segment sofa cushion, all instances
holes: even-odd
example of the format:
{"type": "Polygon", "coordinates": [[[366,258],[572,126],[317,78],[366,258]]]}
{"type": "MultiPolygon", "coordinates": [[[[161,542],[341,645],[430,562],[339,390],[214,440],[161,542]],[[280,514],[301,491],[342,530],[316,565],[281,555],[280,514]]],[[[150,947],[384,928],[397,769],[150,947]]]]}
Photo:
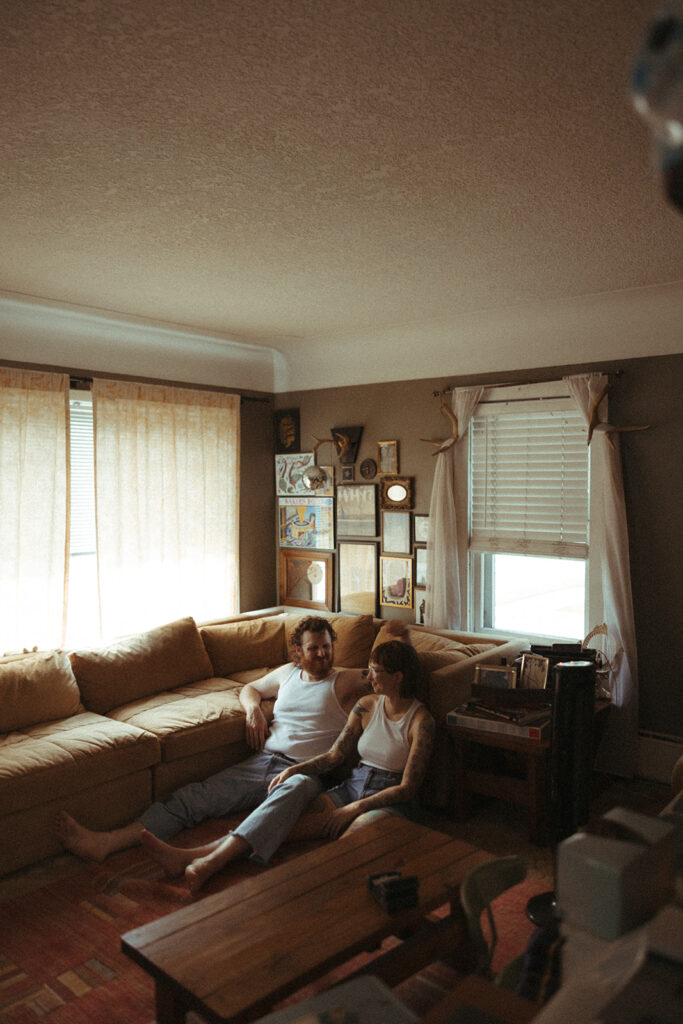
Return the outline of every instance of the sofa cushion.
{"type": "Polygon", "coordinates": [[[286,661],[286,641],[284,615],[204,627],[200,627],[200,634],[213,666],[212,675],[228,677],[234,673],[266,666],[276,667],[286,661]]]}
{"type": "Polygon", "coordinates": [[[239,701],[240,684],[215,677],[171,692],[164,691],[130,703],[112,711],[111,718],[154,734],[161,742],[161,760],[168,761],[192,755],[214,747],[227,745],[244,739],[245,713],[239,701]]]}
{"type": "Polygon", "coordinates": [[[67,654],[60,651],[52,651],[11,657],[0,660],[0,733],[6,733],[40,723],[68,717],[83,710],[78,686],[67,654]]]}
{"type": "Polygon", "coordinates": [[[85,708],[105,715],[114,708],[158,692],[213,676],[212,665],[194,620],[188,617],[121,640],[105,648],[72,652],[70,658],[85,708]]]}
{"type": "Polygon", "coordinates": [[[149,768],[160,760],[159,740],[154,736],[135,728],[90,712],[84,712],[67,718],[0,736],[0,814],[7,814],[71,795],[128,774],[149,768]]]}
{"type": "MultiPolygon", "coordinates": [[[[337,635],[334,652],[334,663],[336,667],[353,668],[367,668],[368,659],[377,631],[377,627],[371,615],[328,615],[323,617],[331,624],[337,635]]],[[[316,616],[315,610],[300,616],[288,613],[286,622],[288,651],[286,661],[292,660],[290,638],[293,630],[301,619],[309,615],[316,616]]]]}

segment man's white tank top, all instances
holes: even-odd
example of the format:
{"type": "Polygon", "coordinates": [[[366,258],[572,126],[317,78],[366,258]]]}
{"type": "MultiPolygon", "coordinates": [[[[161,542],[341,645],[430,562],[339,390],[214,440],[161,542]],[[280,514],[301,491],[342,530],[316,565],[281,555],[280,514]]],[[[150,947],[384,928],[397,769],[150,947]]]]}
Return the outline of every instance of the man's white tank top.
{"type": "Polygon", "coordinates": [[[274,708],[274,716],[269,735],[263,747],[272,753],[281,753],[300,762],[326,752],[333,744],[346,724],[347,718],[335,694],[334,685],[339,670],[334,670],[328,677],[319,681],[304,681],[301,676],[301,669],[293,665],[293,670],[280,686],[274,708]]]}
{"type": "Polygon", "coordinates": [[[380,695],[369,723],[363,732],[358,742],[358,752],[362,763],[391,772],[402,772],[406,765],[410,749],[409,731],[412,720],[421,703],[415,699],[400,720],[392,721],[387,717],[384,706],[385,699],[384,695],[380,695]]]}

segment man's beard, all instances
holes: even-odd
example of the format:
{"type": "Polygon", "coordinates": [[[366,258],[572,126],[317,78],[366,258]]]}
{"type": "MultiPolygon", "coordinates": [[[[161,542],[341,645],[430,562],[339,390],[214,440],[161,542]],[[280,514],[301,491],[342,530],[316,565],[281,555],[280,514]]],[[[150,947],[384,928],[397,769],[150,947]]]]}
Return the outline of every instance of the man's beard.
{"type": "Polygon", "coordinates": [[[301,658],[300,665],[301,669],[314,679],[323,679],[328,675],[332,668],[333,664],[333,655],[327,657],[309,656],[305,656],[301,658]]]}

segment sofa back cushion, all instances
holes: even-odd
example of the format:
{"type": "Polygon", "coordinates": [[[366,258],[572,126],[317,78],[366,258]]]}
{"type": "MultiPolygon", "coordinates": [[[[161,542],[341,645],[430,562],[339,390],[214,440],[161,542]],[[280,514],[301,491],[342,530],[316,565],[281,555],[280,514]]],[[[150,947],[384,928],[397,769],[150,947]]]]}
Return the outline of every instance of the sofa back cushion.
{"type": "MultiPolygon", "coordinates": [[[[377,632],[377,627],[371,615],[327,615],[322,617],[329,621],[338,636],[334,648],[334,663],[336,667],[353,668],[367,668],[369,655],[377,632]]],[[[300,620],[311,616],[317,617],[317,611],[304,611],[302,615],[287,614],[286,619],[288,660],[292,659],[291,649],[289,643],[292,631],[300,620]]]]}
{"type": "Polygon", "coordinates": [[[59,651],[52,651],[0,659],[0,734],[46,722],[69,717],[83,710],[78,686],[67,653],[59,651]]]}
{"type": "Polygon", "coordinates": [[[71,652],[71,663],[86,709],[105,715],[114,708],[158,692],[211,677],[213,668],[194,620],[188,617],[124,639],[104,648],[71,652]]]}
{"type": "Polygon", "coordinates": [[[200,633],[212,664],[214,675],[220,677],[231,677],[234,673],[264,667],[275,667],[287,661],[287,654],[284,615],[274,616],[210,626],[200,628],[200,633]]]}

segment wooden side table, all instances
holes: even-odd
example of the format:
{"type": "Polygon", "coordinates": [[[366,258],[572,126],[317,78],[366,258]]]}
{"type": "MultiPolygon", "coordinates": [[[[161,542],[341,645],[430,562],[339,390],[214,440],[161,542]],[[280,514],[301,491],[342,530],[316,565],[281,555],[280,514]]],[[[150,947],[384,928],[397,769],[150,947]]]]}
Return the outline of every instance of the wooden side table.
{"type": "MultiPolygon", "coordinates": [[[[471,815],[472,793],[500,798],[527,808],[530,840],[540,846],[549,843],[547,815],[547,803],[549,784],[550,741],[548,732],[542,739],[532,739],[504,733],[491,732],[446,724],[450,741],[452,786],[449,801],[449,808],[454,817],[462,819],[471,815]],[[520,777],[503,774],[493,766],[484,768],[480,763],[482,747],[502,751],[514,752],[519,755],[518,761],[524,772],[520,777]]],[[[595,705],[594,738],[595,751],[602,737],[611,704],[609,700],[598,699],[595,705]]]]}
{"type": "Polygon", "coordinates": [[[527,807],[529,835],[532,842],[543,845],[547,842],[546,815],[550,740],[546,737],[540,740],[448,725],[448,731],[451,743],[452,788],[450,796],[450,809],[455,818],[467,818],[471,813],[472,793],[496,797],[527,807]],[[476,752],[481,746],[521,754],[519,760],[526,773],[524,777],[504,775],[494,769],[486,770],[477,764],[476,752]]]}

